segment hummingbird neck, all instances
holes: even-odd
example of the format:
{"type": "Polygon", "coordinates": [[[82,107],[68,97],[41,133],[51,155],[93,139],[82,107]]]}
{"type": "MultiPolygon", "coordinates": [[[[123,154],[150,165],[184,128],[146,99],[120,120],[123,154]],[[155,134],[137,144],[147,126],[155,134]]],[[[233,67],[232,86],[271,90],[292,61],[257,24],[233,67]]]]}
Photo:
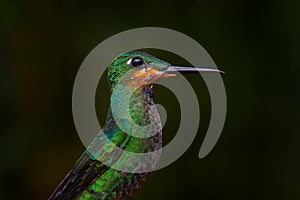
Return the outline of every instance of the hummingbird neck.
{"type": "MultiPolygon", "coordinates": [[[[153,99],[153,87],[149,85],[149,86],[138,88],[133,94],[130,99],[129,106],[129,115],[134,123],[139,126],[145,126],[151,123],[157,125],[159,130],[161,130],[161,123],[159,114],[155,106],[153,99]]],[[[130,136],[130,142],[127,148],[133,148],[130,150],[142,153],[153,151],[161,148],[161,131],[154,136],[147,138],[141,138],[130,136]],[[129,145],[134,145],[134,147],[129,145]]],[[[112,113],[111,108],[109,108],[106,121],[105,122],[117,127],[117,125],[115,121],[112,113]]],[[[110,138],[114,137],[111,134],[110,138]]],[[[122,99],[120,96],[120,102],[122,99]]],[[[129,134],[127,133],[123,132],[125,134],[129,134]]],[[[130,130],[133,131],[135,130],[130,130]]]]}
{"type": "MultiPolygon", "coordinates": [[[[139,88],[135,91],[133,93],[130,99],[129,106],[129,110],[130,114],[129,115],[133,120],[135,123],[140,124],[142,125],[146,123],[147,116],[151,114],[148,112],[150,106],[155,106],[155,104],[153,100],[153,87],[152,85],[148,85],[143,87],[139,88]]],[[[109,108],[106,121],[113,117],[111,109],[111,107],[109,107],[109,108]]],[[[122,98],[123,97],[119,97],[119,100],[121,104],[122,98]]]]}

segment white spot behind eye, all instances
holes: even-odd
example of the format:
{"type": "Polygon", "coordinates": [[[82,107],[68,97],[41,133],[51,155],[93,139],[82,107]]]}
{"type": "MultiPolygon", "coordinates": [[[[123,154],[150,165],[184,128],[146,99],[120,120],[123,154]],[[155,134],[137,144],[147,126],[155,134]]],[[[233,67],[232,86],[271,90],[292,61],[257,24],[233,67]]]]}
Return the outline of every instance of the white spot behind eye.
{"type": "Polygon", "coordinates": [[[129,66],[131,64],[132,60],[132,58],[131,58],[126,62],[129,66]]]}

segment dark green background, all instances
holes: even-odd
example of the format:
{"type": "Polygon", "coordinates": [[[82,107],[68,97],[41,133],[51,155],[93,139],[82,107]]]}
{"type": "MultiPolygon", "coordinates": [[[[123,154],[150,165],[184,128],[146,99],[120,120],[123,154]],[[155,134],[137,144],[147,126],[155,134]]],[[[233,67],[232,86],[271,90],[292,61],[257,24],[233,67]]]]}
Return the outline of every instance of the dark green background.
{"type": "MultiPolygon", "coordinates": [[[[228,107],[226,123],[220,139],[211,153],[201,160],[197,156],[209,119],[209,98],[205,84],[201,78],[193,76],[188,77],[195,89],[199,98],[202,115],[201,127],[198,136],[188,151],[176,162],[164,169],[153,173],[134,199],[201,199],[205,200],[222,199],[300,199],[300,159],[299,102],[300,26],[300,1],[281,1],[277,0],[243,1],[234,0],[222,1],[186,1],[181,3],[161,1],[122,1],[115,3],[96,1],[22,1],[0,0],[0,111],[0,199],[46,199],[71,167],[84,149],[73,124],[71,104],[72,88],[77,71],[84,58],[95,46],[108,37],[127,29],[146,26],[156,26],[170,28],[185,33],[197,41],[207,50],[218,66],[227,73],[223,77],[227,93],[228,107]]],[[[176,130],[172,125],[176,124],[179,115],[177,105],[171,93],[160,87],[155,94],[158,101],[166,105],[170,117],[164,130],[165,141],[169,141],[176,130]]],[[[156,52],[157,56],[175,64],[185,64],[184,60],[168,54],[156,52]]],[[[107,94],[103,99],[97,98],[97,105],[105,105],[107,94]]],[[[100,110],[100,122],[104,112],[100,110]]]]}

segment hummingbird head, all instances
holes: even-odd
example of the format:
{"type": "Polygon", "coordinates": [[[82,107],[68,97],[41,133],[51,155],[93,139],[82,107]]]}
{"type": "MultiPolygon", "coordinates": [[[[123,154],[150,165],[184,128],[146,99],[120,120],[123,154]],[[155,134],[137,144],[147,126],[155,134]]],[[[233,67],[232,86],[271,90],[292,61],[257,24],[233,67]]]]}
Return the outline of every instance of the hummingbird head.
{"type": "Polygon", "coordinates": [[[165,61],[159,59],[147,53],[143,52],[138,52],[134,51],[132,52],[124,53],[120,55],[112,61],[108,68],[108,78],[112,89],[118,83],[122,81],[122,84],[131,85],[143,85],[148,86],[153,83],[160,79],[175,76],[177,72],[188,73],[211,72],[223,72],[215,69],[189,67],[173,66],[169,63],[165,61]]]}

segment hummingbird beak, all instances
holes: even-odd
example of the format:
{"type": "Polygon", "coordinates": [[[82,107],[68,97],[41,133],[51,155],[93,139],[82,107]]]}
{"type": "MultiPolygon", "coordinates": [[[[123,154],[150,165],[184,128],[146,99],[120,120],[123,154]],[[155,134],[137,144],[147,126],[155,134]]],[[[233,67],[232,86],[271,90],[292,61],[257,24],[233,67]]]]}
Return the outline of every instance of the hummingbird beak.
{"type": "Polygon", "coordinates": [[[224,72],[220,70],[216,69],[206,68],[198,68],[190,67],[174,66],[169,66],[168,68],[163,71],[166,74],[172,74],[180,72],[183,73],[193,73],[191,74],[198,73],[203,73],[201,72],[210,73],[220,73],[224,74],[224,72]]]}

